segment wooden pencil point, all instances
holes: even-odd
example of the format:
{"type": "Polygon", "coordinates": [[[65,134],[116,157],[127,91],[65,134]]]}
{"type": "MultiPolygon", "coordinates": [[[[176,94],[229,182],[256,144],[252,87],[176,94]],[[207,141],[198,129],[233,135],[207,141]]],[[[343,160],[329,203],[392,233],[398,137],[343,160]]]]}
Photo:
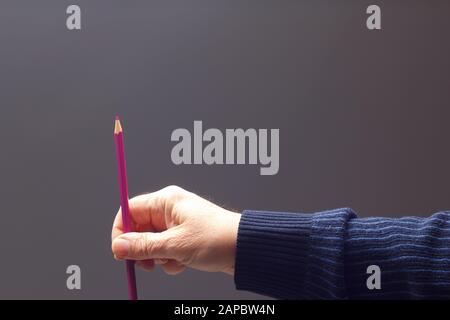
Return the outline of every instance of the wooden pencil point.
{"type": "Polygon", "coordinates": [[[114,134],[118,134],[122,132],[122,127],[119,119],[116,119],[115,121],[115,125],[114,134]]]}

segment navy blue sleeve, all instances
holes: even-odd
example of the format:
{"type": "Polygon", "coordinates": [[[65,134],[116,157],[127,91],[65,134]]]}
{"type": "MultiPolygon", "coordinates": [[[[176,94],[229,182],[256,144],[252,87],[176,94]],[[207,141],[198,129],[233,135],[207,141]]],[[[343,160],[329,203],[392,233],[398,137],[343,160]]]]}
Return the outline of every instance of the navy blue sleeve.
{"type": "Polygon", "coordinates": [[[450,212],[439,212],[427,218],[407,217],[398,219],[390,218],[357,218],[355,213],[349,208],[344,208],[311,214],[253,211],[243,211],[240,223],[237,241],[235,272],[235,283],[238,290],[246,290],[276,298],[289,299],[404,299],[450,298],[450,212]],[[367,268],[374,265],[380,268],[380,289],[369,289],[367,281],[371,274],[367,268]]]}

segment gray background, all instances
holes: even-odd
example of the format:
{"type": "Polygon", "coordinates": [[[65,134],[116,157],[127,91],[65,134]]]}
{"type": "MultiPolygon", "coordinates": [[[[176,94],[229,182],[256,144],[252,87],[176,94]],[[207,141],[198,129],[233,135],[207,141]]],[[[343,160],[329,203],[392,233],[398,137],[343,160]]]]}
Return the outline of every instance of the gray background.
{"type": "MultiPolygon", "coordinates": [[[[0,298],[127,298],[124,265],[113,260],[110,250],[110,227],[119,204],[113,136],[113,119],[116,112],[121,115],[125,129],[130,195],[153,191],[169,184],[177,184],[237,210],[244,208],[309,212],[349,205],[362,216],[429,215],[437,210],[450,209],[449,178],[450,149],[448,144],[450,107],[450,2],[446,0],[382,1],[316,0],[312,1],[262,0],[214,1],[159,0],[125,1],[114,0],[40,1],[2,0],[0,6],[0,95],[2,148],[0,160],[1,233],[0,298]],[[277,176],[260,176],[257,166],[174,166],[170,160],[170,133],[177,128],[192,128],[193,120],[202,120],[205,128],[280,128],[280,170],[277,176]],[[368,31],[365,26],[365,7],[375,3],[382,7],[382,31],[368,31]],[[82,31],[66,31],[66,7],[74,2],[82,8],[82,31]],[[70,263],[82,267],[82,291],[67,291],[65,269],[70,263]]],[[[149,299],[172,298],[255,298],[260,296],[235,290],[232,278],[226,275],[202,273],[190,270],[176,278],[158,272],[138,274],[140,296],[149,299]]]]}

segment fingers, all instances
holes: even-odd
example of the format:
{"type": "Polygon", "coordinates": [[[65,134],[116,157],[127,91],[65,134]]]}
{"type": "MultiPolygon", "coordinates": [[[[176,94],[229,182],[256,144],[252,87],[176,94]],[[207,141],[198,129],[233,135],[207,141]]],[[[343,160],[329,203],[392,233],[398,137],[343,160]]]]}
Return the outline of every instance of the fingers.
{"type": "Polygon", "coordinates": [[[180,273],[185,270],[186,267],[177,261],[176,260],[160,259],[156,259],[154,260],[140,260],[136,261],[136,265],[142,268],[143,270],[148,271],[152,271],[154,270],[156,265],[160,265],[164,272],[165,272],[170,275],[175,275],[180,273]]]}
{"type": "Polygon", "coordinates": [[[132,232],[120,235],[115,238],[112,243],[112,250],[115,256],[119,259],[141,260],[156,259],[175,259],[179,258],[179,250],[176,246],[172,246],[173,240],[176,236],[175,232],[171,229],[166,231],[158,233],[146,232],[140,233],[132,232]]]}
{"type": "Polygon", "coordinates": [[[183,253],[183,249],[187,246],[179,246],[175,245],[176,241],[170,241],[176,238],[177,223],[179,219],[173,217],[172,212],[173,207],[177,201],[181,200],[183,196],[189,193],[178,187],[174,186],[170,186],[156,192],[135,197],[129,200],[130,215],[132,222],[132,232],[124,233],[121,210],[118,211],[115,218],[111,234],[112,242],[112,250],[116,259],[120,260],[125,259],[136,260],[137,265],[147,271],[153,270],[156,265],[160,265],[167,274],[177,274],[181,272],[185,269],[184,265],[176,261],[183,253]],[[168,230],[168,224],[173,227],[168,230]]]}
{"type": "MultiPolygon", "coordinates": [[[[134,227],[133,231],[163,231],[167,229],[167,221],[166,216],[170,216],[173,206],[186,192],[181,188],[174,186],[169,186],[158,191],[151,193],[135,197],[129,200],[130,215],[134,227]],[[141,230],[136,230],[136,227],[140,227],[141,230]]],[[[113,225],[111,236],[112,240],[124,233],[123,226],[121,209],[119,209],[116,215],[113,225]]]]}
{"type": "MultiPolygon", "coordinates": [[[[129,211],[131,218],[133,226],[134,228],[136,225],[151,226],[151,220],[152,212],[149,211],[148,202],[148,195],[140,195],[129,200],[129,211]]],[[[112,235],[111,233],[112,240],[120,234],[124,233],[122,217],[122,211],[120,207],[113,222],[112,235]]]]}
{"type": "Polygon", "coordinates": [[[154,260],[139,260],[138,262],[137,260],[135,264],[143,269],[143,270],[148,271],[152,271],[154,269],[155,265],[155,264],[154,260]]]}
{"type": "Polygon", "coordinates": [[[164,271],[165,272],[170,275],[176,275],[184,271],[186,267],[182,264],[175,260],[170,259],[165,263],[161,265],[161,267],[164,271]]]}
{"type": "Polygon", "coordinates": [[[123,224],[122,220],[121,209],[119,209],[119,210],[115,217],[113,224],[111,235],[111,239],[112,241],[118,236],[124,233],[123,230],[123,224]]]}
{"type": "Polygon", "coordinates": [[[161,265],[167,263],[168,259],[154,259],[155,265],[161,265]]]}

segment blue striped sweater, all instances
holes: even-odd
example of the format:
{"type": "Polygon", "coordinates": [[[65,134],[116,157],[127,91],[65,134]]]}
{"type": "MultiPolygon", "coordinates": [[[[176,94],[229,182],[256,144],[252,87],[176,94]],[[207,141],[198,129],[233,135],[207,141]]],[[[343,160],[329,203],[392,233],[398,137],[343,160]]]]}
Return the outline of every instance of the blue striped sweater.
{"type": "Polygon", "coordinates": [[[243,211],[240,223],[237,241],[235,272],[235,282],[237,289],[250,291],[277,298],[288,299],[438,299],[450,298],[450,212],[439,212],[427,218],[414,217],[394,218],[357,218],[352,209],[344,208],[311,214],[251,211],[243,211]],[[374,264],[380,268],[381,289],[369,289],[366,282],[371,275],[366,268],[374,264]]]}

